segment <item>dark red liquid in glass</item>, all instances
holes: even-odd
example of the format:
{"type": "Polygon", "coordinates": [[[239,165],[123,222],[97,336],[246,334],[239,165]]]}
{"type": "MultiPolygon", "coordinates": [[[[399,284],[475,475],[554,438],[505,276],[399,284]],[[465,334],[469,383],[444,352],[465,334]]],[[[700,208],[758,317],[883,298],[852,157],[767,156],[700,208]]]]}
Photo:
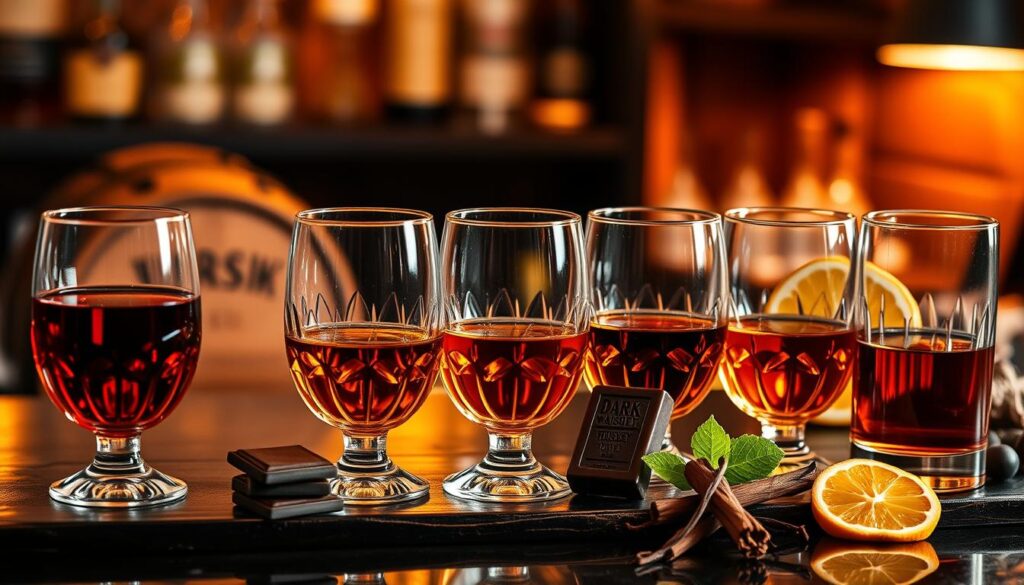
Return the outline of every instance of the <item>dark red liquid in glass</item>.
{"type": "Polygon", "coordinates": [[[559,415],[568,405],[577,386],[582,369],[587,336],[561,324],[495,319],[456,323],[443,334],[441,375],[454,403],[464,415],[492,430],[519,432],[542,426],[559,415]]]}
{"type": "Polygon", "coordinates": [[[946,351],[945,332],[936,335],[934,341],[930,332],[925,335],[913,335],[905,350],[903,335],[886,335],[885,347],[860,341],[860,363],[853,393],[852,437],[861,445],[898,453],[920,456],[971,452],[983,449],[987,438],[994,354],[994,348],[972,349],[970,340],[953,338],[951,351],[946,351]]]}
{"type": "Polygon", "coordinates": [[[663,390],[672,396],[675,404],[673,418],[684,416],[699,405],[709,390],[720,363],[727,329],[725,325],[716,326],[713,321],[689,315],[665,311],[637,312],[614,311],[600,314],[591,322],[590,341],[585,362],[585,373],[588,383],[593,386],[602,384],[663,390]]]}
{"type": "Polygon", "coordinates": [[[68,289],[33,299],[31,337],[34,359],[45,390],[53,402],[73,421],[87,429],[108,437],[126,437],[135,435],[165,419],[180,401],[194,374],[199,352],[201,332],[199,300],[197,296],[174,289],[152,287],[98,288],[68,289]]]}

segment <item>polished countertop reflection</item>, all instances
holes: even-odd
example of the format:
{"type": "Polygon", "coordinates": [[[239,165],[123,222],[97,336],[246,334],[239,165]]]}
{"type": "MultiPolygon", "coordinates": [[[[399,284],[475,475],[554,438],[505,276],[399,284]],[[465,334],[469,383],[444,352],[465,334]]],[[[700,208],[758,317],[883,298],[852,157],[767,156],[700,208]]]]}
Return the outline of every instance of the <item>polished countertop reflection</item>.
{"type": "MultiPolygon", "coordinates": [[[[823,582],[812,570],[817,557],[855,545],[823,539],[815,533],[811,547],[762,562],[747,562],[735,557],[725,539],[702,545],[670,568],[637,578],[632,560],[636,551],[652,547],[649,539],[627,536],[598,541],[560,540],[542,543],[512,538],[499,544],[438,545],[427,541],[413,546],[318,547],[312,542],[293,550],[247,552],[243,543],[235,552],[201,553],[175,549],[127,554],[103,550],[77,551],[72,546],[6,555],[0,582],[105,582],[300,583],[371,582],[430,584],[523,583],[792,583],[823,582]]],[[[173,415],[143,436],[143,454],[151,464],[188,481],[198,473],[224,478],[222,492],[216,483],[217,497],[226,499],[231,468],[223,461],[229,449],[299,443],[331,459],[341,455],[341,434],[311,416],[292,388],[221,391],[202,389],[192,390],[173,415]]],[[[38,474],[57,479],[67,470],[86,465],[94,445],[91,434],[70,423],[42,396],[0,396],[0,528],[21,522],[27,507],[50,508],[44,485],[33,479],[38,474]]],[[[940,529],[926,544],[939,562],[921,583],[1024,583],[1024,517],[1016,526],[1008,516],[1001,526],[940,529]]],[[[433,458],[452,470],[473,464],[485,453],[486,432],[462,418],[441,389],[437,389],[410,421],[389,435],[389,452],[398,464],[412,471],[433,458]]],[[[577,434],[587,395],[582,392],[561,417],[535,434],[534,449],[540,460],[563,472],[577,434]]],[[[692,414],[674,425],[673,432],[685,445],[694,427],[713,413],[732,435],[757,431],[757,424],[734,408],[722,392],[716,391],[692,414]]],[[[826,459],[846,457],[846,431],[820,428],[811,430],[809,440],[826,459]]],[[[189,497],[206,498],[198,491],[189,497]]]]}

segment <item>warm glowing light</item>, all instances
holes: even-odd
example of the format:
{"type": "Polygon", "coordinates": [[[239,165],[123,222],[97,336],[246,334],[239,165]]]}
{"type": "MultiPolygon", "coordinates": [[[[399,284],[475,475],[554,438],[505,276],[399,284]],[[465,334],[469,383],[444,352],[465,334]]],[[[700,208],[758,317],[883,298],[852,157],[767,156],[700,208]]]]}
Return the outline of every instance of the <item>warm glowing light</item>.
{"type": "Polygon", "coordinates": [[[537,101],[532,107],[533,119],[540,125],[551,130],[570,131],[578,129],[586,125],[590,118],[590,112],[588,104],[579,99],[555,98],[537,101]]]}
{"type": "Polygon", "coordinates": [[[897,44],[888,44],[878,48],[877,57],[880,62],[890,66],[925,69],[978,71],[1024,71],[1024,49],[963,45],[897,44]]]}

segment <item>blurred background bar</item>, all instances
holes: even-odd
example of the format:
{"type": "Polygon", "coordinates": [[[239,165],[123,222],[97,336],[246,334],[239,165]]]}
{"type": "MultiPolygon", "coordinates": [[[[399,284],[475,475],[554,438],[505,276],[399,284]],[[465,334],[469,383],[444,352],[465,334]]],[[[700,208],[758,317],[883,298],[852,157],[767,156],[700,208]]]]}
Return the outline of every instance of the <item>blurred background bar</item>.
{"type": "Polygon", "coordinates": [[[426,209],[440,218],[445,211],[469,206],[534,205],[584,211],[604,205],[649,204],[722,210],[734,206],[778,204],[864,211],[881,208],[940,208],[993,215],[1002,222],[1002,292],[1000,322],[1024,322],[1015,295],[1024,291],[1020,234],[1024,203],[1024,11],[1016,0],[155,0],[0,0],[0,392],[32,392],[36,386],[27,347],[28,283],[37,214],[43,208],[104,203],[174,205],[192,210],[202,273],[206,338],[196,386],[255,385],[289,391],[280,318],[284,266],[293,214],[306,206],[385,205],[426,209]]]}

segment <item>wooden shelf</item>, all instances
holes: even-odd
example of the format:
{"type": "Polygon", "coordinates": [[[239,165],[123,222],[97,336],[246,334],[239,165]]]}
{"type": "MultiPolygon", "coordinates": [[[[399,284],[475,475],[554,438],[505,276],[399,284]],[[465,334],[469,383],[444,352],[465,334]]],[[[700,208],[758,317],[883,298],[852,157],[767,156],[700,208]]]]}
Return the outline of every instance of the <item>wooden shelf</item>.
{"type": "Polygon", "coordinates": [[[864,11],[841,5],[784,5],[761,7],[723,6],[710,2],[687,0],[660,0],[656,5],[655,16],[657,24],[666,32],[688,32],[794,41],[809,41],[839,44],[874,44],[880,41],[886,22],[884,14],[864,11]]]}
{"type": "Polygon", "coordinates": [[[407,157],[521,159],[610,159],[624,157],[626,141],[620,129],[613,127],[592,128],[571,134],[557,134],[534,130],[524,130],[497,136],[491,136],[451,127],[422,128],[394,127],[354,128],[292,128],[270,129],[216,128],[200,129],[131,125],[120,127],[92,126],[65,126],[28,129],[0,128],[0,157],[10,160],[35,160],[47,158],[92,158],[109,150],[141,143],[166,141],[199,143],[217,147],[255,159],[281,161],[318,159],[407,157]]]}

